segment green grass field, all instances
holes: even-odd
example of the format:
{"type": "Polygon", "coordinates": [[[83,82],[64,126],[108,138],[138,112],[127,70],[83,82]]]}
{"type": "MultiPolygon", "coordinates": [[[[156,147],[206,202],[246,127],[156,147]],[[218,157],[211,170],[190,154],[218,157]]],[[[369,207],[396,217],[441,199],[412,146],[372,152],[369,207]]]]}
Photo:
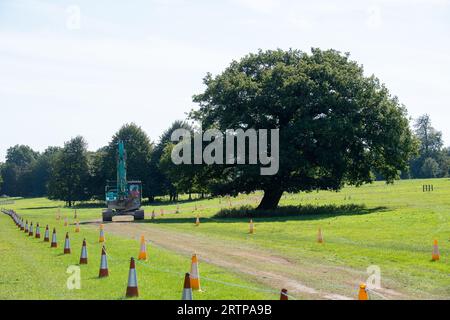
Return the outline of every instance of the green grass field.
{"type": "MultiPolygon", "coordinates": [[[[74,233],[74,226],[64,227],[63,221],[56,221],[53,208],[41,208],[54,204],[44,199],[17,200],[16,205],[25,218],[41,224],[41,239],[31,238],[15,226],[12,219],[2,213],[0,217],[0,300],[5,299],[124,299],[126,290],[130,257],[137,257],[139,250],[139,241],[106,235],[106,243],[110,276],[108,278],[98,279],[101,251],[101,246],[98,242],[99,231],[82,226],[80,233],[74,233]],[[81,266],[81,290],[68,290],[66,284],[70,274],[66,273],[68,266],[78,265],[83,237],[87,240],[89,264],[81,266]],[[58,237],[58,248],[50,248],[50,244],[42,242],[46,223],[56,228],[58,237]],[[64,237],[66,232],[70,233],[72,254],[63,256],[64,237]]],[[[150,256],[148,262],[137,262],[138,281],[140,289],[140,299],[180,299],[184,281],[184,275],[190,269],[190,257],[177,255],[161,249],[151,247],[147,248],[150,256]]],[[[251,288],[252,290],[203,281],[203,293],[194,293],[195,299],[240,299],[244,296],[250,299],[275,299],[277,295],[258,290],[264,289],[251,281],[202,262],[201,273],[214,279],[220,279],[226,283],[232,283],[251,288]]],[[[80,209],[80,219],[93,214],[80,209]]]]}
{"type": "MultiPolygon", "coordinates": [[[[233,218],[216,215],[222,208],[229,208],[229,200],[224,198],[192,201],[182,201],[178,204],[161,203],[146,207],[147,220],[153,210],[157,215],[156,219],[136,224],[149,230],[207,238],[212,242],[229,247],[241,245],[269,252],[297,267],[286,270],[286,274],[319,291],[326,291],[351,297],[355,296],[356,286],[367,278],[366,268],[371,265],[380,266],[382,276],[382,286],[401,294],[397,298],[450,299],[450,179],[399,181],[392,186],[379,182],[358,188],[348,187],[339,192],[318,192],[283,196],[281,203],[283,209],[277,214],[269,212],[253,217],[257,233],[248,235],[248,217],[233,218]],[[439,241],[441,261],[431,262],[431,251],[434,238],[439,241]],[[319,245],[316,240],[318,228],[322,228],[325,242],[319,245]],[[422,184],[434,184],[434,192],[422,193],[422,184]],[[197,214],[201,216],[201,226],[195,227],[194,222],[197,214]],[[160,216],[161,208],[166,214],[160,216]],[[179,213],[174,213],[178,205],[179,213]]],[[[83,225],[81,234],[73,234],[73,226],[64,229],[63,222],[55,219],[57,209],[62,203],[41,199],[23,199],[10,206],[27,219],[57,227],[60,244],[66,231],[71,231],[73,255],[62,256],[62,246],[56,250],[36,239],[29,239],[17,230],[11,219],[5,215],[0,215],[0,299],[120,299],[124,297],[130,256],[138,255],[139,244],[137,239],[107,234],[107,246],[110,256],[110,278],[97,280],[100,257],[97,225],[83,225]],[[87,238],[90,262],[88,266],[82,266],[82,289],[70,291],[66,287],[66,266],[77,264],[83,236],[87,238]]],[[[142,299],[180,299],[183,274],[189,270],[189,256],[150,245],[150,261],[145,264],[138,264],[138,278],[142,299]]],[[[205,292],[195,294],[195,299],[277,299],[276,284],[271,287],[246,274],[218,266],[201,262],[201,275],[211,280],[202,280],[205,292]]],[[[255,206],[261,193],[230,198],[232,207],[255,206]]],[[[77,213],[82,222],[100,218],[101,208],[80,208],[77,213]]],[[[73,222],[73,209],[62,208],[61,212],[73,222]]],[[[294,295],[300,299],[310,297],[300,292],[294,295]]]]}

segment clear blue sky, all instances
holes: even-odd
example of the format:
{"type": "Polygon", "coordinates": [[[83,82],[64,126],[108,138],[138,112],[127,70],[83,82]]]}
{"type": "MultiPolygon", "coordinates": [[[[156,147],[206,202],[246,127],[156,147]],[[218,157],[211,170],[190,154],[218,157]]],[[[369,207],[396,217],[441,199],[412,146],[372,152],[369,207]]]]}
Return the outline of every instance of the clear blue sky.
{"type": "Polygon", "coordinates": [[[155,140],[176,119],[185,119],[185,113],[195,106],[191,100],[192,95],[202,91],[202,79],[207,72],[218,73],[231,61],[257,49],[296,48],[307,51],[312,47],[331,48],[350,53],[353,59],[364,65],[367,74],[375,74],[407,107],[412,118],[429,112],[436,128],[443,131],[446,145],[450,144],[450,15],[450,0],[295,1],[257,0],[168,0],[124,1],[102,0],[68,1],[2,0],[0,6],[0,161],[4,160],[6,149],[14,144],[26,144],[41,152],[49,145],[59,145],[77,135],[84,135],[92,151],[105,145],[123,123],[136,122],[155,140]],[[80,29],[68,27],[72,4],[78,6],[81,14],[80,29]]]}

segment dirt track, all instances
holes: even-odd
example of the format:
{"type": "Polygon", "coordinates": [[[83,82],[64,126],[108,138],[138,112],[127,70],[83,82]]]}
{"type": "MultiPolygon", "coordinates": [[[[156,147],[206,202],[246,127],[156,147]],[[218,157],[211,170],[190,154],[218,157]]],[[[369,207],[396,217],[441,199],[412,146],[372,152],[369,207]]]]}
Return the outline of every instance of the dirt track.
{"type": "MultiPolygon", "coordinates": [[[[357,291],[355,284],[368,275],[359,271],[345,268],[304,263],[290,260],[267,250],[240,243],[227,241],[165,229],[157,225],[148,223],[142,224],[136,224],[123,221],[106,224],[104,228],[107,232],[129,238],[138,239],[143,234],[155,245],[175,252],[189,256],[194,252],[198,254],[201,260],[224,268],[239,274],[244,273],[269,289],[278,290],[282,288],[287,288],[292,296],[301,299],[333,299],[337,300],[352,299],[356,297],[357,291]],[[331,287],[330,283],[340,283],[331,287]]],[[[385,289],[377,292],[389,299],[399,299],[406,298],[394,290],[385,289]]],[[[93,221],[92,224],[99,224],[101,221],[93,221]]]]}

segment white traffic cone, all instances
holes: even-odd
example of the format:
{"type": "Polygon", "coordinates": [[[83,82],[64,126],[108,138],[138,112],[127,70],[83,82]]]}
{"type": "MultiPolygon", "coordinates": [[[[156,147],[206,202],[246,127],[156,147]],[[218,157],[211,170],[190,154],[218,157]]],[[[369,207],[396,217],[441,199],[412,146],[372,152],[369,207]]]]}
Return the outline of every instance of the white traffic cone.
{"type": "Polygon", "coordinates": [[[56,231],[54,227],[53,231],[52,236],[51,248],[57,248],[57,242],[56,231]]]}
{"type": "Polygon", "coordinates": [[[40,234],[40,227],[38,222],[36,226],[35,238],[40,239],[41,235],[40,234]]]}
{"type": "Polygon", "coordinates": [[[66,233],[64,249],[64,254],[69,254],[71,253],[70,242],[69,236],[68,232],[66,233]]]}
{"type": "Polygon", "coordinates": [[[79,265],[88,264],[88,257],[87,250],[86,239],[83,240],[81,255],[80,258],[80,260],[79,265]]]}
{"type": "Polygon", "coordinates": [[[102,247],[101,262],[99,274],[99,278],[108,277],[109,275],[108,264],[107,259],[105,246],[102,247]]]}
{"type": "Polygon", "coordinates": [[[50,241],[49,238],[49,229],[47,224],[44,236],[44,242],[48,242],[50,241]]]}
{"type": "Polygon", "coordinates": [[[281,292],[280,296],[280,300],[285,301],[285,300],[289,300],[288,297],[288,293],[287,289],[282,289],[281,292]]]}
{"type": "Polygon", "coordinates": [[[137,297],[139,296],[138,291],[137,274],[136,276],[135,262],[134,258],[131,258],[130,265],[129,275],[128,280],[128,284],[126,292],[126,297],[130,298],[133,297],[137,297]]]}
{"type": "Polygon", "coordinates": [[[195,225],[195,226],[199,226],[200,224],[200,218],[198,213],[197,215],[195,225]]]}
{"type": "Polygon", "coordinates": [[[182,300],[193,300],[193,295],[191,285],[190,274],[188,273],[186,273],[185,278],[183,291],[182,296],[182,300]]]}
{"type": "Polygon", "coordinates": [[[29,227],[29,231],[28,236],[33,236],[33,223],[31,222],[29,227]]]}

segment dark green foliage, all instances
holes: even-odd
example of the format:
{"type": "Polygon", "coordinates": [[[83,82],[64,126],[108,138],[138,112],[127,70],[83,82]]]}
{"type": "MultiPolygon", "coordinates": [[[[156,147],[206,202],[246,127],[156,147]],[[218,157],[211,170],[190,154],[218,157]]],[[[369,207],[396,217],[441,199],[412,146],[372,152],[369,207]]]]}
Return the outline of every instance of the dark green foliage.
{"type": "Polygon", "coordinates": [[[161,136],[158,143],[155,147],[152,154],[150,169],[151,173],[151,184],[152,196],[158,196],[169,195],[171,201],[176,199],[177,195],[180,190],[175,186],[176,180],[170,178],[168,171],[161,168],[161,164],[162,158],[167,147],[172,144],[171,140],[171,136],[174,131],[181,128],[191,131],[194,129],[185,121],[175,121],[161,136]]]}
{"type": "Polygon", "coordinates": [[[223,132],[227,129],[280,129],[280,169],[277,175],[262,177],[254,166],[222,167],[220,173],[215,172],[213,178],[222,177],[223,190],[227,193],[248,192],[262,189],[265,193],[259,209],[275,209],[284,191],[294,192],[321,189],[339,190],[345,183],[359,185],[373,181],[375,170],[389,182],[399,177],[399,171],[407,169],[409,160],[415,149],[414,139],[409,127],[406,111],[377,78],[364,76],[362,67],[337,51],[313,49],[311,55],[295,50],[260,51],[256,54],[249,54],[239,61],[235,61],[222,73],[215,77],[209,73],[204,80],[206,91],[193,98],[201,107],[191,113],[191,118],[201,122],[204,129],[217,128],[223,132]]]}
{"type": "Polygon", "coordinates": [[[34,195],[32,183],[32,168],[38,158],[39,154],[31,149],[30,147],[22,145],[17,145],[7,150],[6,161],[2,168],[2,178],[3,182],[2,187],[2,194],[18,196],[32,196],[34,195]]]}
{"type": "Polygon", "coordinates": [[[89,180],[89,175],[88,158],[87,145],[82,137],[77,137],[67,142],[66,142],[63,149],[56,154],[52,162],[52,175],[49,183],[48,194],[50,199],[65,201],[70,207],[76,201],[87,201],[90,197],[88,191],[87,184],[89,180]]]}
{"type": "Polygon", "coordinates": [[[448,149],[443,149],[442,133],[433,128],[431,122],[430,116],[426,114],[421,116],[416,120],[414,125],[416,138],[419,142],[419,152],[418,156],[411,160],[410,166],[411,168],[410,173],[411,178],[425,178],[446,177],[449,173],[450,158],[448,153],[448,149]]]}

